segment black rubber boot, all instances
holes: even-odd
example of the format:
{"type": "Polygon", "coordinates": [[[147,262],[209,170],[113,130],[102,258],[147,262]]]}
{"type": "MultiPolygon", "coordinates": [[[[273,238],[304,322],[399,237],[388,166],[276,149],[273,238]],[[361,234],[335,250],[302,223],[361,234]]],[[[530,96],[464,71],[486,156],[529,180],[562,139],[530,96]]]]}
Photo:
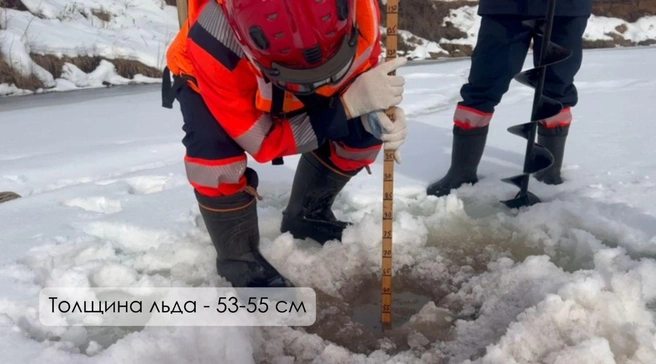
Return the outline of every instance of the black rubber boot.
{"type": "Polygon", "coordinates": [[[458,189],[461,185],[469,183],[474,184],[478,182],[477,169],[483,154],[489,129],[489,125],[484,127],[472,129],[463,129],[455,125],[453,126],[453,139],[451,165],[446,175],[440,180],[430,185],[427,189],[427,194],[439,197],[448,195],[452,189],[458,189]]]}
{"type": "MultiPolygon", "coordinates": [[[[292,283],[285,278],[260,254],[259,247],[260,239],[255,195],[244,191],[231,196],[213,197],[207,197],[196,192],[201,214],[217,253],[216,267],[218,274],[230,282],[233,287],[293,287],[292,283]]],[[[249,168],[247,174],[256,176],[254,171],[249,168]]],[[[256,185],[255,181],[255,186],[251,186],[253,192],[256,185]]]]}
{"type": "Polygon", "coordinates": [[[538,143],[548,149],[554,155],[554,164],[545,170],[535,173],[534,175],[537,180],[549,185],[558,185],[563,183],[561,176],[561,169],[564,156],[565,145],[569,130],[569,125],[563,126],[558,126],[554,128],[547,128],[542,123],[538,123],[538,143]]]}
{"type": "Polygon", "coordinates": [[[357,172],[345,173],[340,171],[323,160],[312,152],[302,154],[296,170],[289,202],[283,213],[281,228],[282,233],[289,232],[297,239],[310,238],[322,244],[330,240],[341,240],[343,231],[349,224],[336,219],[331,209],[337,195],[357,172]]]}

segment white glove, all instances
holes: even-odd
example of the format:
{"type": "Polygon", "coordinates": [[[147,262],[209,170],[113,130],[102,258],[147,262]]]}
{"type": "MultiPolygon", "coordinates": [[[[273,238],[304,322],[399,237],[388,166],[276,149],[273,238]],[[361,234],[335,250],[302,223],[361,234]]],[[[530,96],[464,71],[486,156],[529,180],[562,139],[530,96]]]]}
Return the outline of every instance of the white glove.
{"type": "Polygon", "coordinates": [[[355,118],[373,111],[384,110],[401,103],[405,82],[404,76],[391,76],[387,74],[408,63],[406,57],[397,57],[387,62],[380,64],[368,71],[358,76],[341,97],[349,119],[355,118]]]}
{"type": "Polygon", "coordinates": [[[366,130],[377,138],[383,141],[383,150],[395,150],[394,158],[397,164],[401,164],[401,157],[399,147],[404,144],[407,133],[407,124],[405,114],[403,109],[399,107],[395,107],[395,120],[393,121],[382,111],[377,111],[361,116],[361,120],[366,130]]]}

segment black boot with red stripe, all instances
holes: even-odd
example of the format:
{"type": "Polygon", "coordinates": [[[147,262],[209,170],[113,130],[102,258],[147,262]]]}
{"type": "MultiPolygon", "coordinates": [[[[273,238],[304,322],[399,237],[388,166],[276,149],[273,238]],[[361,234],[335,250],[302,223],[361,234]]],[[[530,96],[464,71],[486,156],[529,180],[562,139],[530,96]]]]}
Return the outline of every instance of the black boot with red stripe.
{"type": "Polygon", "coordinates": [[[427,194],[440,197],[450,194],[451,190],[459,188],[464,184],[474,184],[478,182],[477,169],[483,154],[489,129],[489,125],[482,127],[471,129],[463,129],[456,125],[453,126],[453,135],[451,165],[446,175],[440,180],[431,184],[427,189],[427,194]]]}
{"type": "Polygon", "coordinates": [[[281,233],[290,232],[294,238],[299,239],[310,238],[322,244],[330,240],[336,240],[341,241],[343,230],[351,224],[337,220],[332,210],[332,206],[338,194],[358,171],[347,173],[340,171],[324,159],[319,157],[314,151],[302,155],[296,170],[289,202],[283,213],[281,228],[281,233]]]}
{"type": "Polygon", "coordinates": [[[244,191],[231,196],[213,197],[204,196],[196,192],[201,214],[217,253],[216,267],[218,274],[230,282],[233,287],[294,287],[292,283],[278,272],[261,254],[259,248],[260,239],[256,203],[257,176],[254,170],[247,168],[246,175],[250,186],[244,191]]]}
{"type": "Polygon", "coordinates": [[[549,185],[558,185],[563,183],[561,175],[561,168],[564,157],[565,143],[568,135],[570,124],[553,127],[546,127],[543,123],[538,123],[538,140],[537,142],[551,152],[554,158],[554,163],[548,168],[533,174],[537,180],[549,185]]]}

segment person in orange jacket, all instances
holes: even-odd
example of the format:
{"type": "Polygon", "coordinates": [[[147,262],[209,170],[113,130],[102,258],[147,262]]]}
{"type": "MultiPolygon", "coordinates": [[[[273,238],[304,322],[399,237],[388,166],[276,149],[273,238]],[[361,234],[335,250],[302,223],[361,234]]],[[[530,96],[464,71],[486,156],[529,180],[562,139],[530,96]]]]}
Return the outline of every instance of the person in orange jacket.
{"type": "Polygon", "coordinates": [[[235,287],[292,287],[292,283],[262,256],[259,249],[260,240],[256,205],[258,176],[255,170],[247,166],[247,153],[259,163],[274,162],[285,156],[302,154],[294,176],[289,202],[283,213],[281,232],[288,232],[298,239],[311,238],[323,244],[329,240],[340,240],[347,223],[336,219],[331,209],[337,195],[354,175],[374,162],[382,147],[395,151],[395,156],[400,163],[398,148],[403,144],[407,133],[405,116],[402,108],[397,107],[393,123],[383,111],[401,103],[405,82],[404,77],[388,75],[408,61],[402,57],[381,63],[380,14],[376,0],[337,0],[327,1],[305,0],[208,0],[195,11],[190,12],[186,22],[167,52],[167,65],[163,93],[163,106],[171,108],[174,99],[178,100],[183,118],[186,175],[195,193],[201,214],[217,252],[216,271],[235,287]],[[175,81],[170,84],[169,71],[175,81]]]}

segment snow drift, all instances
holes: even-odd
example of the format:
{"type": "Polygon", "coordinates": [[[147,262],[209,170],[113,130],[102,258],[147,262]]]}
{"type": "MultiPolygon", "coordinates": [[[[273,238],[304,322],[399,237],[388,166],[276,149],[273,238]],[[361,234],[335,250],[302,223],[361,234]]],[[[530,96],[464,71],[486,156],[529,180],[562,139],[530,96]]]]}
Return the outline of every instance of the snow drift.
{"type": "MultiPolygon", "coordinates": [[[[425,26],[410,23],[406,23],[406,33],[401,32],[401,38],[407,51],[401,53],[412,59],[418,59],[469,56],[475,46],[480,26],[480,18],[477,14],[478,5],[462,5],[462,3],[477,4],[475,1],[463,2],[465,1],[433,0],[434,13],[445,13],[443,17],[437,18],[428,11],[426,15],[413,13],[417,21],[422,23],[435,24],[431,28],[438,27],[444,28],[453,27],[460,35],[450,32],[429,31],[433,36],[425,34],[425,26]]],[[[592,15],[583,37],[585,48],[603,48],[645,46],[656,44],[656,16],[646,15],[634,20],[625,20],[617,17],[592,15]]],[[[594,9],[604,14],[613,13],[613,9],[594,9]]],[[[620,7],[631,7],[634,5],[626,3],[620,7]]],[[[411,2],[411,6],[417,6],[416,2],[411,2]]]]}
{"type": "MultiPolygon", "coordinates": [[[[138,83],[159,83],[159,73],[165,65],[165,52],[179,28],[176,7],[167,5],[166,0],[20,0],[27,10],[0,9],[0,62],[0,66],[12,67],[18,77],[35,77],[27,86],[0,79],[0,95],[21,95],[35,93],[138,83]],[[136,61],[148,68],[149,74],[122,75],[115,63],[123,60],[136,61]],[[77,57],[95,57],[103,59],[93,62],[93,68],[83,70],[68,60],[77,57]],[[34,55],[54,57],[65,61],[57,63],[53,69],[45,69],[34,55]]],[[[400,55],[416,60],[435,58],[469,56],[477,38],[480,20],[476,13],[478,7],[474,5],[459,6],[460,1],[445,1],[452,7],[440,20],[431,10],[422,15],[421,21],[431,23],[431,27],[452,28],[462,36],[431,36],[411,33],[413,25],[408,23],[409,29],[400,31],[400,55]]],[[[646,16],[631,22],[611,17],[593,16],[584,37],[591,47],[604,47],[646,45],[656,42],[656,17],[646,16]]]]}
{"type": "MultiPolygon", "coordinates": [[[[166,63],[165,56],[166,50],[179,28],[176,7],[166,5],[165,0],[90,0],[86,1],[50,0],[21,0],[29,11],[20,11],[13,9],[0,9],[0,54],[7,64],[23,76],[34,74],[48,91],[54,91],[103,86],[103,82],[118,85],[132,82],[159,82],[158,78],[153,79],[139,75],[130,80],[118,75],[111,61],[124,60],[137,61],[146,66],[159,70],[163,69],[166,63]],[[71,63],[66,63],[59,77],[47,71],[32,59],[32,54],[74,58],[82,56],[104,58],[97,69],[84,73],[71,63]]],[[[4,85],[4,94],[13,90],[10,85],[4,85]]]]}

